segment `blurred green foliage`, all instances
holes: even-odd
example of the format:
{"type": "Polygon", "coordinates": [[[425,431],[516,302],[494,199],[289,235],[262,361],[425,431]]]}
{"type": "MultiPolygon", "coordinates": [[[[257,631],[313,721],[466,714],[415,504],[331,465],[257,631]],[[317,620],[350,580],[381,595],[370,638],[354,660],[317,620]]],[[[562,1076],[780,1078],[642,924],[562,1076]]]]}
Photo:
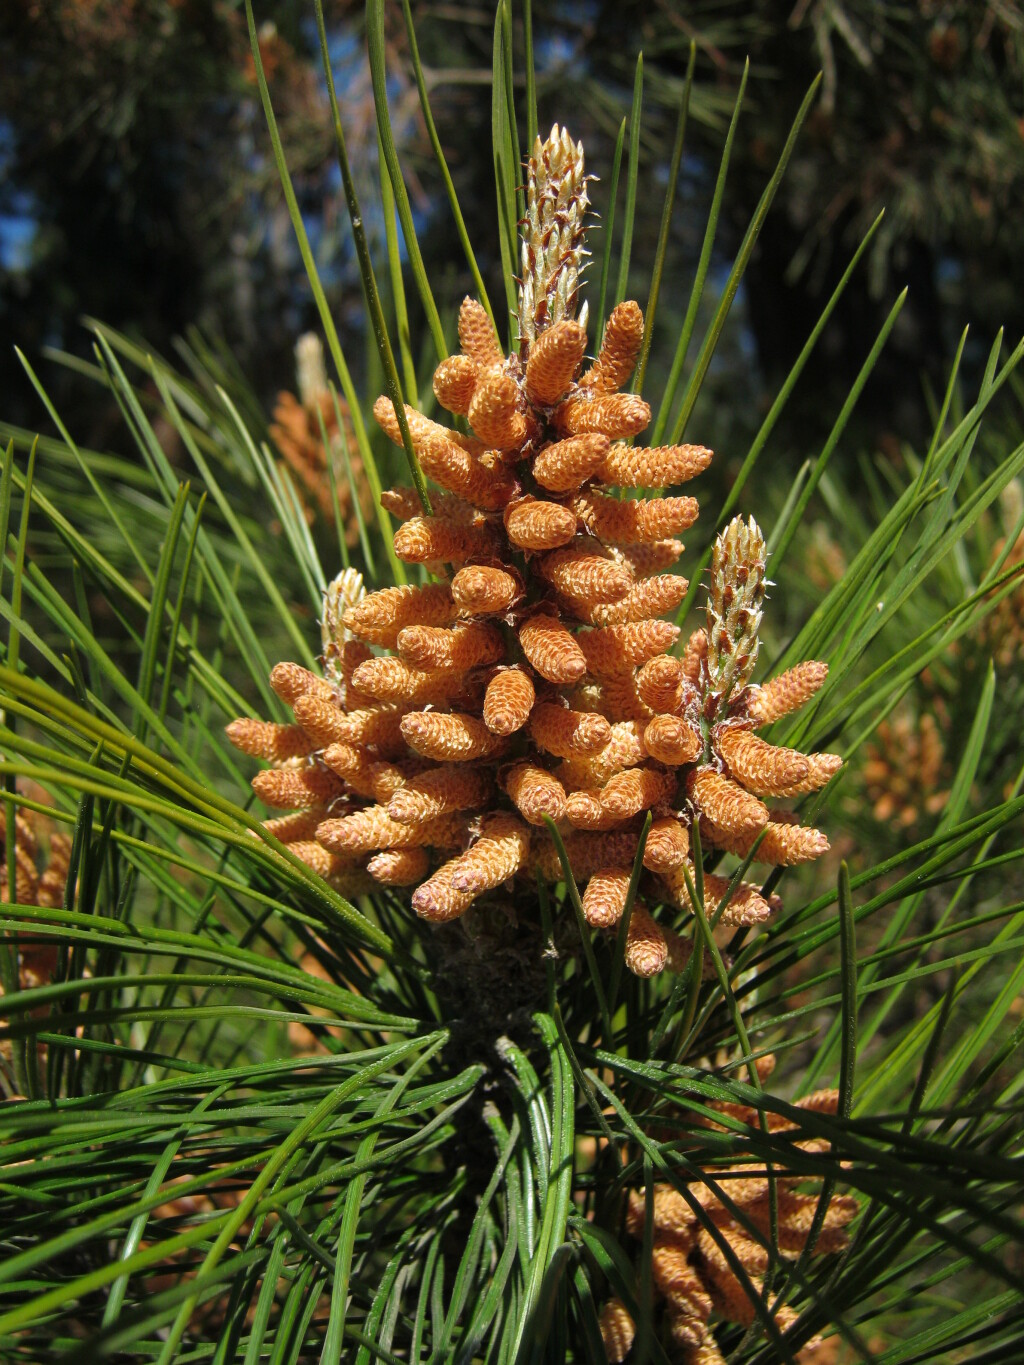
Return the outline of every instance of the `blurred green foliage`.
{"type": "MultiPolygon", "coordinates": [[[[843,395],[902,283],[911,285],[884,377],[871,380],[863,407],[872,439],[884,424],[917,439],[927,427],[923,380],[938,386],[966,320],[985,338],[999,325],[1022,331],[1024,282],[1015,238],[1024,198],[1023,13],[1014,0],[975,3],[802,0],[796,4],[577,2],[533,7],[540,123],[571,116],[574,133],[595,148],[593,170],[606,179],[620,121],[628,114],[637,52],[644,51],[645,83],[633,260],[653,258],[675,116],[691,40],[698,46],[688,145],[667,256],[668,278],[693,272],[724,134],[746,56],[753,64],[712,263],[730,258],[784,139],[793,102],[821,70],[821,93],[745,277],[740,323],[717,363],[720,392],[741,388],[750,431],[761,396],[784,376],[860,238],[883,207],[887,216],[872,245],[867,287],[847,292],[790,418],[794,441],[822,434],[822,393],[843,395]]],[[[0,16],[0,159],[0,325],[33,352],[46,342],[84,350],[80,314],[102,317],[163,349],[194,320],[222,331],[261,393],[290,381],[290,344],[312,319],[259,112],[243,16],[237,0],[11,0],[0,16]]],[[[299,197],[335,315],[351,331],[361,326],[357,277],[329,135],[329,115],[310,8],[296,0],[266,0],[255,8],[265,61],[299,197]]],[[[473,242],[497,243],[488,140],[492,15],[474,4],[410,0],[434,115],[473,242]]],[[[411,74],[401,5],[384,7],[389,97],[428,271],[440,281],[458,273],[461,256],[450,216],[423,174],[431,154],[411,74]]],[[[343,0],[325,7],[337,83],[368,224],[381,234],[372,97],[362,57],[362,5],[343,0]]],[[[679,291],[666,290],[662,351],[681,324],[679,291]]],[[[26,417],[32,399],[2,356],[0,378],[26,417]]],[[[485,250],[480,262],[488,285],[500,286],[500,259],[485,250]]],[[[94,411],[96,438],[110,428],[94,411]]]]}

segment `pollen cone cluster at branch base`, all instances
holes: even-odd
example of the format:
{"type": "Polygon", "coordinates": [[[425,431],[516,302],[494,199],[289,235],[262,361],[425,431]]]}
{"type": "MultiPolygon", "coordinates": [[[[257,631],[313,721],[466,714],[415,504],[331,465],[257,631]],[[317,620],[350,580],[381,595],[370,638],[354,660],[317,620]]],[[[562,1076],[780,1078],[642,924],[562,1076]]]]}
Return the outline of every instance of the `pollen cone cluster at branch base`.
{"type": "MultiPolygon", "coordinates": [[[[373,884],[411,886],[411,906],[425,921],[450,922],[488,893],[509,884],[564,879],[549,820],[559,829],[592,926],[613,931],[622,917],[644,817],[653,816],[627,939],[626,965],[643,977],[686,964],[689,948],[674,926],[691,915],[687,884],[693,822],[699,818],[705,843],[744,855],[759,838],[758,857],[776,864],[816,857],[828,843],[784,814],[770,817],[763,797],[795,797],[825,784],[840,762],[827,755],[804,756],[765,744],[751,733],[806,702],[826,676],[822,665],[805,665],[764,688],[750,687],[764,585],[764,543],[754,523],[733,522],[717,544],[707,621],[678,658],[679,628],[663,617],[677,610],[689,585],[674,569],[699,508],[690,495],[644,496],[645,487],[678,488],[706,468],[712,453],[693,444],[648,448],[628,444],[651,420],[647,402],[625,390],[642,345],[644,317],[633,301],[612,310],[593,363],[586,363],[587,332],[575,309],[580,247],[578,216],[585,194],[581,149],[557,131],[533,153],[527,184],[529,243],[524,244],[520,352],[505,358],[484,306],[466,298],[459,313],[460,351],[437,367],[433,388],[441,406],[467,419],[469,436],[406,407],[405,415],[416,457],[431,483],[431,515],[425,515],[411,487],[387,490],[383,505],[400,520],[394,552],[437,580],[421,587],[389,587],[361,598],[335,584],[325,618],[326,678],[281,663],[270,681],[294,712],[294,725],[238,720],[228,730],[237,746],[277,765],[254,778],[255,793],[268,805],[295,813],[270,821],[273,833],[350,894],[373,884]],[[576,275],[561,276],[574,252],[576,275]]],[[[741,884],[723,914],[725,924],[756,924],[771,908],[753,885],[741,884]]],[[[374,415],[396,445],[403,437],[391,400],[380,398],[374,415]]],[[[717,905],[727,884],[709,875],[704,883],[717,905]]]]}
{"type": "MultiPolygon", "coordinates": [[[[667,1183],[653,1186],[651,1281],[660,1306],[661,1335],[681,1365],[725,1365],[713,1328],[718,1321],[749,1327],[757,1318],[766,1274],[771,1264],[772,1217],[769,1181],[763,1167],[707,1168],[702,1179],[680,1180],[679,1188],[667,1183]]],[[[790,1174],[777,1164],[773,1167],[778,1257],[783,1263],[797,1259],[807,1248],[820,1201],[820,1185],[790,1174]]],[[[812,1248],[813,1256],[833,1255],[848,1244],[847,1226],[860,1209],[856,1198],[834,1193],[824,1210],[812,1248]]],[[[614,1297],[601,1309],[600,1324],[607,1360],[615,1365],[628,1360],[636,1332],[635,1324],[625,1305],[614,1297]]],[[[644,1238],[646,1214],[645,1190],[630,1191],[625,1218],[627,1232],[639,1242],[644,1238]]],[[[838,1091],[822,1090],[796,1101],[795,1108],[827,1115],[837,1112],[838,1091]]],[[[784,1335],[800,1314],[787,1304],[776,1304],[773,1296],[766,1301],[777,1331],[784,1335]]],[[[755,1128],[759,1125],[759,1112],[746,1106],[714,1103],[711,1107],[755,1128]]],[[[796,1357],[809,1365],[824,1357],[821,1338],[811,1338],[796,1357]]],[[[767,1126],[774,1134],[797,1128],[797,1121],[768,1113],[767,1126]]],[[[828,1150],[828,1143],[813,1138],[793,1144],[805,1152],[828,1150]]],[[[775,1059],[766,1056],[757,1065],[763,1077],[769,1073],[775,1059]]]]}

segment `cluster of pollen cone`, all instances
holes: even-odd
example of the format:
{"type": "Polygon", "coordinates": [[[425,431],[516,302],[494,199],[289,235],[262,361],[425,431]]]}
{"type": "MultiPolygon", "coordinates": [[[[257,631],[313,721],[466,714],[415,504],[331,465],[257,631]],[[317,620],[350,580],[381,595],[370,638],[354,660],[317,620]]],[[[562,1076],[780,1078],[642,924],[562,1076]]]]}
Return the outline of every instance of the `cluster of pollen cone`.
{"type": "MultiPolygon", "coordinates": [[[[664,1311],[666,1334],[681,1365],[724,1365],[724,1358],[712,1330],[712,1319],[749,1327],[758,1319],[753,1296],[762,1297],[772,1235],[771,1196],[767,1177],[741,1167],[708,1171],[709,1184],[696,1179],[687,1186],[689,1200],[669,1183],[653,1186],[651,1282],[664,1311]],[[750,1287],[736,1271],[738,1262],[750,1287]]],[[[831,1255],[847,1246],[847,1226],[859,1210],[858,1200],[848,1195],[833,1195],[822,1214],[813,1244],[808,1247],[821,1192],[800,1192],[801,1178],[775,1176],[777,1250],[784,1260],[808,1252],[831,1255]]],[[[604,1307],[599,1321],[607,1359],[617,1365],[627,1359],[635,1338],[636,1325],[622,1300],[612,1298],[604,1307]]],[[[629,1192],[625,1230],[640,1242],[644,1238],[646,1215],[645,1190],[629,1192]]],[[[839,1093],[833,1089],[816,1092],[796,1102],[796,1108],[827,1114],[837,1113],[839,1093]]],[[[799,1313],[787,1305],[762,1304],[781,1334],[794,1324],[799,1313]]],[[[742,1105],[715,1103],[712,1108],[757,1128],[759,1112],[742,1105]]],[[[820,1359],[821,1338],[812,1338],[799,1354],[799,1361],[820,1359]]],[[[768,1130],[777,1133],[794,1128],[793,1122],[775,1114],[768,1116],[768,1130]]],[[[819,1151],[829,1146],[813,1138],[794,1144],[805,1151],[819,1151]]],[[[763,1079],[771,1071],[775,1059],[768,1055],[756,1064],[763,1079]]]]}
{"type": "MultiPolygon", "coordinates": [[[[627,965],[645,976],[686,961],[687,944],[650,912],[657,904],[687,910],[692,826],[698,821],[703,845],[757,858],[773,864],[797,863],[825,851],[825,837],[765,805],[766,798],[794,798],[825,785],[841,760],[773,747],[753,732],[807,702],[824,680],[826,666],[807,662],[762,687],[751,686],[765,581],[765,545],[756,524],[736,519],[716,542],[706,623],[678,650],[680,629],[663,617],[681,606],[688,584],[673,571],[699,507],[691,496],[622,496],[622,491],[678,487],[705,469],[712,454],[698,445],[639,447],[630,443],[650,422],[650,406],[626,388],[641,349],[644,317],[636,303],[624,302],[611,312],[595,360],[587,364],[586,306],[576,315],[587,194],[581,147],[556,128],[529,161],[517,355],[504,356],[485,307],[467,297],[459,314],[460,351],[437,367],[433,388],[440,406],[466,419],[469,435],[405,408],[415,454],[433,486],[427,515],[412,488],[392,488],[383,504],[401,523],[394,537],[395,554],[438,580],[423,586],[392,586],[362,597],[348,574],[327,593],[324,677],[289,663],[274,668],[271,684],[295,712],[293,726],[238,719],[227,731],[238,748],[274,763],[252,781],[266,805],[293,812],[267,822],[269,830],[349,895],[380,884],[411,887],[414,911],[430,922],[450,921],[510,879],[561,881],[564,874],[547,820],[560,831],[590,925],[611,930],[622,917],[644,817],[651,812],[640,891],[628,924],[627,965]]],[[[771,910],[755,886],[743,883],[723,913],[725,924],[756,924],[771,910]]],[[[393,404],[381,397],[374,415],[393,442],[402,440],[393,404]]],[[[707,876],[708,900],[723,895],[727,881],[707,876]]]]}

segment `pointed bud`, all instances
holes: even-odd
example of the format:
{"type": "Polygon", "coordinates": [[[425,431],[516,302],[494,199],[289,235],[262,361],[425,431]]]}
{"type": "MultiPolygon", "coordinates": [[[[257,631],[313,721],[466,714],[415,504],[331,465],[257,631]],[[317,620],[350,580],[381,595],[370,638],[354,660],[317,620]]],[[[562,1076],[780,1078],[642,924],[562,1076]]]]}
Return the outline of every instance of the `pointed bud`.
{"type": "MultiPolygon", "coordinates": [[[[519,293],[519,333],[528,345],[553,324],[576,316],[579,279],[584,257],[584,222],[588,204],[582,143],[574,143],[567,132],[555,125],[545,142],[537,136],[527,168],[527,217],[523,228],[521,283],[519,293]]],[[[579,322],[585,323],[585,306],[579,322]]]]}
{"type": "Polygon", "coordinates": [[[759,645],[758,636],[765,586],[766,547],[762,533],[752,517],[747,523],[737,516],[716,540],[713,549],[707,619],[709,696],[717,713],[723,708],[732,692],[745,686],[755,667],[759,645]]]}

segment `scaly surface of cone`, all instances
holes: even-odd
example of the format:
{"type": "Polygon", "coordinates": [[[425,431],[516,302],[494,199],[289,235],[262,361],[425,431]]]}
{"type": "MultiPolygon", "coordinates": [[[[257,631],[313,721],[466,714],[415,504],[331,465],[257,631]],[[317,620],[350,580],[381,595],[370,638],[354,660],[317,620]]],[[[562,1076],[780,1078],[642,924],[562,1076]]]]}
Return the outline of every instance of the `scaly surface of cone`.
{"type": "MultiPolygon", "coordinates": [[[[556,821],[581,887],[600,874],[584,904],[592,923],[612,929],[622,913],[645,811],[654,814],[627,944],[626,964],[641,976],[679,967],[688,960],[685,870],[696,820],[707,841],[734,853],[761,839],[755,855],[789,864],[826,848],[824,837],[768,810],[764,797],[793,797],[827,782],[839,761],[774,748],[750,733],[810,696],[825,674],[817,664],[780,686],[750,687],[764,587],[765,544],[755,522],[734,521],[716,541],[706,626],[675,659],[679,628],[663,616],[679,607],[688,585],[674,570],[684,547],[676,538],[698,515],[695,499],[677,495],[620,500],[614,489],[678,486],[702,471],[712,456],[704,447],[625,444],[649,422],[650,406],[627,388],[643,341],[643,312],[630,300],[614,308],[590,364],[585,309],[579,307],[587,194],[582,148],[559,128],[535,147],[528,174],[517,352],[503,356],[487,310],[468,298],[459,313],[460,351],[437,367],[433,389],[442,406],[469,419],[469,436],[406,407],[412,443],[426,476],[444,491],[425,516],[412,489],[391,489],[382,499],[403,521],[394,538],[398,557],[423,566],[436,582],[364,593],[343,576],[329,589],[325,618],[325,679],[293,664],[277,665],[271,683],[294,717],[271,724],[243,717],[228,732],[240,749],[273,765],[253,780],[257,793],[281,811],[290,804],[311,818],[274,826],[289,844],[324,843],[326,876],[359,873],[390,887],[408,885],[414,911],[442,923],[512,882],[534,896],[537,873],[556,883],[564,874],[545,821],[556,821]]],[[[758,924],[771,907],[744,883],[722,923],[758,924]]],[[[390,440],[402,443],[394,406],[382,397],[373,411],[390,440]]]]}
{"type": "Polygon", "coordinates": [[[725,706],[732,690],[742,688],[750,679],[757,659],[759,630],[765,587],[766,544],[760,529],[751,517],[747,523],[737,516],[716,540],[712,559],[707,617],[707,652],[705,666],[711,695],[719,706],[725,706]]]}
{"type": "MultiPolygon", "coordinates": [[[[527,169],[527,217],[521,243],[521,283],[519,293],[519,335],[528,343],[563,319],[571,320],[576,317],[580,273],[586,254],[584,244],[586,210],[589,204],[582,143],[574,143],[566,130],[555,125],[544,142],[537,135],[527,169]]],[[[546,401],[553,402],[563,395],[552,393],[546,401]]],[[[579,323],[586,323],[585,307],[579,323]]]]}

